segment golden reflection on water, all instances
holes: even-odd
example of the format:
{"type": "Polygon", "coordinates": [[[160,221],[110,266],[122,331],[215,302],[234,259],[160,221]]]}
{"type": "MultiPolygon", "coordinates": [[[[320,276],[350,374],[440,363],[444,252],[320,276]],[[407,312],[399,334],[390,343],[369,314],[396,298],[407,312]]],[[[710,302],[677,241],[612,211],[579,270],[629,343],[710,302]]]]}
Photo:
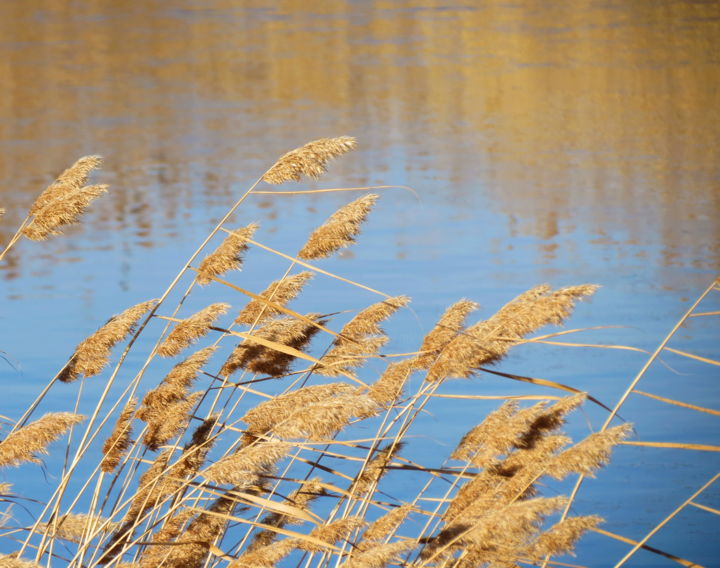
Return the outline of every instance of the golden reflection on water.
{"type": "Polygon", "coordinates": [[[119,188],[97,208],[90,221],[103,230],[133,227],[140,246],[153,246],[159,226],[172,235],[187,208],[198,205],[192,188],[202,187],[204,204],[229,203],[230,184],[251,182],[281,152],[317,136],[355,134],[362,141],[361,168],[344,171],[349,182],[422,183],[439,198],[501,212],[511,233],[551,239],[561,230],[579,229],[592,240],[659,246],[667,263],[714,265],[719,258],[720,170],[720,4],[713,2],[473,2],[446,7],[440,2],[241,2],[226,0],[169,2],[10,0],[0,3],[0,199],[8,211],[0,230],[4,242],[47,180],[82,154],[100,153],[108,157],[104,180],[119,188]],[[399,159],[404,170],[401,180],[393,167],[399,159]]]}

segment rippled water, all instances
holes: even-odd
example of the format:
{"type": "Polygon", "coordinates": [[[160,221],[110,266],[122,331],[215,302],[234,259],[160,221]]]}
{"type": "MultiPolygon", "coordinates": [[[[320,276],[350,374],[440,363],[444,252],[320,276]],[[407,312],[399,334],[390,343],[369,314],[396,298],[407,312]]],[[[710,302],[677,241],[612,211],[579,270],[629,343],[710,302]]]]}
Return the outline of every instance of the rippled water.
{"type": "MultiPolygon", "coordinates": [[[[627,344],[651,351],[715,276],[720,258],[720,7],[717,2],[421,2],[260,2],[220,0],[160,2],[6,0],[0,4],[0,141],[0,238],[6,243],[37,194],[60,171],[81,155],[98,152],[107,158],[98,180],[112,185],[110,195],[97,202],[81,226],[47,243],[20,242],[0,268],[2,347],[10,362],[0,369],[5,400],[0,414],[17,416],[83,337],[124,306],[158,295],[226,208],[283,152],[317,137],[347,134],[358,137],[360,149],[334,163],[319,187],[389,184],[412,186],[418,196],[398,189],[385,192],[356,249],[324,266],[388,292],[411,294],[416,315],[397,322],[398,346],[410,350],[447,304],[464,295],[482,303],[484,316],[523,290],[544,281],[558,286],[590,281],[604,286],[591,303],[581,306],[569,327],[624,325],[568,337],[569,341],[627,344]]],[[[638,540],[718,469],[714,454],[623,447],[610,468],[582,490],[577,511],[599,511],[608,521],[604,528],[638,540]]],[[[646,359],[640,352],[533,346],[519,348],[502,369],[565,382],[613,404],[646,359]]],[[[255,196],[239,211],[237,224],[260,220],[262,241],[291,253],[305,234],[348,198],[348,193],[314,196],[255,196]]],[[[717,418],[631,396],[621,415],[637,423],[638,439],[717,444],[717,418]]],[[[644,380],[642,390],[718,409],[717,368],[668,353],[644,380]]],[[[717,516],[692,508],[651,540],[653,545],[708,566],[718,557],[717,516]]],[[[430,454],[446,450],[467,423],[456,416],[479,412],[469,403],[450,402],[425,419],[430,454]]],[[[717,319],[694,318],[676,337],[675,348],[717,359],[717,319]]],[[[579,549],[578,564],[604,566],[621,557],[628,547],[592,534],[579,549]]],[[[281,270],[262,254],[251,253],[243,279],[249,289],[260,289],[281,270]]],[[[484,377],[470,383],[448,385],[448,392],[491,394],[530,391],[484,377]]],[[[371,301],[343,288],[332,300],[352,310],[371,301]]],[[[673,565],[650,553],[638,553],[635,565],[673,565]]],[[[718,509],[720,493],[711,489],[699,502],[718,509]]],[[[590,407],[586,416],[597,429],[604,415],[590,407]]],[[[703,304],[705,312],[719,309],[717,291],[703,304]]]]}

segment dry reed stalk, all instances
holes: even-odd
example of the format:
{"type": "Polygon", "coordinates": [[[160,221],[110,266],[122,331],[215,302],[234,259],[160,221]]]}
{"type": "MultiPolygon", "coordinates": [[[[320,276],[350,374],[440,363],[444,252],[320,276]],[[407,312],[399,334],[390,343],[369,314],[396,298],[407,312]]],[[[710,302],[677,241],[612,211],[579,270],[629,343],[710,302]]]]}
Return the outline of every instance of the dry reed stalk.
{"type": "Polygon", "coordinates": [[[576,543],[579,539],[586,531],[594,528],[603,521],[599,516],[584,516],[582,517],[571,517],[557,523],[541,534],[537,538],[528,548],[526,555],[534,561],[538,562],[543,558],[547,556],[557,556],[572,553],[576,543]]]}
{"type": "Polygon", "coordinates": [[[259,477],[271,473],[276,462],[285,457],[292,447],[290,444],[273,440],[257,442],[221,459],[203,471],[203,476],[209,481],[220,484],[231,484],[235,486],[244,487],[255,484],[259,477]]]}
{"type": "Polygon", "coordinates": [[[228,568],[273,568],[278,562],[284,558],[297,546],[298,539],[284,539],[264,546],[249,550],[228,565],[228,568]]]}
{"type": "Polygon", "coordinates": [[[375,354],[388,340],[379,324],[391,316],[399,309],[409,303],[409,298],[405,296],[397,296],[374,304],[361,311],[343,327],[331,350],[321,358],[321,362],[314,371],[319,374],[327,376],[335,376],[350,372],[351,369],[362,366],[367,358],[375,354]]]}
{"type": "Polygon", "coordinates": [[[468,315],[480,306],[476,303],[465,299],[461,299],[446,310],[433,328],[425,337],[419,351],[421,352],[416,358],[416,368],[421,369],[428,369],[438,355],[463,329],[465,321],[468,315]]]}
{"type": "Polygon", "coordinates": [[[124,407],[119,416],[112,432],[105,442],[102,449],[103,455],[100,465],[103,472],[110,473],[118,466],[123,456],[132,443],[131,438],[132,429],[131,424],[136,407],[137,399],[131,398],[124,407]]]}
{"type": "Polygon", "coordinates": [[[133,332],[140,318],[157,304],[157,300],[151,300],[132,306],[119,314],[112,317],[101,327],[77,346],[69,361],[61,371],[58,378],[64,382],[72,382],[80,376],[89,377],[99,374],[108,363],[112,348],[133,332]]]}
{"type": "Polygon", "coordinates": [[[41,241],[53,235],[61,234],[61,228],[78,222],[79,218],[96,198],[107,192],[108,186],[101,184],[82,187],[71,191],[56,199],[37,211],[30,222],[22,229],[22,234],[30,240],[41,241]]]}
{"type": "Polygon", "coordinates": [[[384,544],[376,544],[355,555],[348,561],[343,564],[343,568],[383,568],[403,553],[411,550],[417,545],[417,541],[403,541],[384,544]]]}
{"type": "Polygon", "coordinates": [[[105,525],[104,532],[112,532],[118,528],[119,523],[109,522],[103,517],[84,514],[76,514],[68,513],[60,517],[56,522],[44,523],[40,526],[54,538],[58,538],[72,542],[81,543],[88,538],[88,528],[96,527],[101,525],[105,525]]]}
{"type": "Polygon", "coordinates": [[[302,174],[317,180],[326,170],[327,162],[331,159],[344,154],[356,148],[356,139],[348,136],[342,136],[333,138],[323,138],[312,141],[281,156],[271,168],[263,175],[262,180],[270,184],[276,185],[289,181],[300,181],[302,174]]]}
{"type": "Polygon", "coordinates": [[[597,470],[609,461],[612,449],[632,433],[632,425],[624,424],[591,434],[585,439],[558,454],[548,465],[545,470],[548,475],[559,480],[571,473],[579,473],[583,475],[592,477],[597,470]]]}
{"type": "Polygon", "coordinates": [[[280,395],[261,403],[246,413],[240,420],[244,421],[248,426],[246,431],[252,435],[258,436],[267,433],[277,424],[286,418],[293,412],[314,403],[336,397],[355,393],[357,387],[344,383],[328,383],[330,384],[308,386],[280,395]]]}
{"type": "Polygon", "coordinates": [[[359,496],[363,496],[373,492],[382,476],[386,473],[388,465],[394,456],[401,450],[403,446],[402,442],[392,442],[382,449],[378,450],[376,454],[359,475],[353,485],[354,495],[359,496]]]}
{"type": "MultiPolygon", "coordinates": [[[[245,339],[237,345],[224,364],[219,372],[221,376],[228,377],[238,369],[242,368],[254,373],[277,377],[285,375],[296,357],[291,354],[271,348],[249,339],[245,339]]],[[[271,320],[262,327],[254,331],[253,335],[266,340],[300,351],[306,347],[319,330],[317,326],[292,317],[284,317],[271,320]]],[[[327,321],[320,319],[319,314],[306,314],[307,318],[323,326],[327,321]]]]}
{"type": "Polygon", "coordinates": [[[366,529],[356,547],[359,551],[364,552],[376,546],[380,543],[386,540],[395,533],[398,528],[404,521],[413,508],[411,504],[405,504],[395,508],[375,521],[366,529]]]}
{"type": "Polygon", "coordinates": [[[152,451],[154,451],[174,437],[178,435],[186,426],[190,418],[190,413],[197,403],[203,396],[204,392],[196,392],[183,399],[170,403],[164,408],[162,412],[145,414],[145,419],[148,427],[143,438],[143,443],[152,451]]]}
{"type": "Polygon", "coordinates": [[[258,226],[254,223],[247,226],[231,231],[221,244],[211,253],[203,259],[198,268],[196,279],[199,284],[205,285],[211,282],[214,278],[223,274],[231,270],[238,270],[242,267],[243,256],[248,247],[248,240],[251,239],[258,226]]]}
{"type": "Polygon", "coordinates": [[[32,561],[25,560],[16,556],[16,552],[11,554],[0,554],[0,568],[42,568],[41,565],[36,563],[32,561]]]}
{"type": "Polygon", "coordinates": [[[327,400],[313,403],[297,409],[271,429],[273,434],[284,439],[296,439],[301,438],[313,441],[320,441],[327,440],[333,437],[348,424],[353,417],[364,419],[376,415],[379,410],[378,404],[366,395],[355,393],[351,395],[340,395],[327,400]]]}
{"type": "MultiPolygon", "coordinates": [[[[319,478],[315,478],[303,482],[301,486],[290,494],[285,501],[299,509],[307,509],[311,501],[324,494],[324,490],[319,478]]],[[[291,516],[274,512],[268,514],[262,518],[261,523],[272,527],[281,528],[287,525],[293,525],[303,523],[298,519],[291,516]]],[[[279,534],[271,529],[264,529],[256,533],[247,549],[248,553],[271,544],[279,534]]]]}
{"type": "Polygon", "coordinates": [[[170,357],[178,354],[192,343],[196,341],[207,333],[217,318],[226,313],[230,306],[224,303],[214,303],[184,320],[180,321],[160,345],[157,350],[158,355],[165,357],[170,357]]]}
{"type": "Polygon", "coordinates": [[[477,372],[481,366],[494,363],[501,359],[511,347],[526,335],[548,324],[559,324],[568,317],[577,301],[593,293],[598,287],[591,285],[573,286],[552,291],[549,286],[542,285],[525,292],[499,310],[495,315],[470,327],[450,342],[442,351],[430,367],[426,380],[436,381],[451,377],[468,378],[477,372]]]}
{"type": "Polygon", "coordinates": [[[333,546],[336,541],[347,539],[353,531],[360,529],[366,524],[362,518],[358,517],[349,517],[337,520],[325,525],[319,525],[309,533],[310,537],[327,543],[327,546],[323,546],[317,543],[302,539],[297,539],[296,544],[297,548],[310,552],[319,552],[325,550],[329,547],[333,546]]]}
{"type": "Polygon", "coordinates": [[[58,176],[55,181],[40,194],[31,207],[29,211],[29,215],[34,215],[46,206],[63,198],[65,194],[71,191],[76,190],[86,185],[90,173],[102,165],[102,156],[91,155],[82,157],[58,176]]]}
{"type": "Polygon", "coordinates": [[[7,495],[10,491],[12,487],[12,484],[4,482],[0,482],[0,496],[2,496],[7,495]]]}
{"type": "Polygon", "coordinates": [[[0,442],[0,467],[15,466],[26,462],[41,463],[39,459],[35,454],[48,454],[46,447],[61,436],[72,426],[82,421],[85,417],[81,415],[67,412],[49,413],[35,421],[13,432],[0,442]]]}
{"type": "Polygon", "coordinates": [[[325,223],[315,229],[299,252],[298,257],[305,260],[311,260],[328,257],[339,249],[348,247],[354,243],[362,224],[366,219],[379,195],[375,194],[369,194],[355,200],[339,209],[328,218],[325,223]]]}
{"type": "Polygon", "coordinates": [[[415,359],[406,359],[399,361],[389,363],[382,375],[370,387],[368,391],[368,396],[381,406],[391,406],[396,403],[398,399],[402,397],[403,391],[406,383],[416,366],[415,359]]]}
{"type": "Polygon", "coordinates": [[[259,294],[261,299],[253,299],[243,308],[235,320],[235,324],[257,325],[272,317],[281,313],[273,307],[268,305],[264,300],[269,300],[278,305],[285,306],[298,295],[305,284],[313,275],[309,272],[302,272],[283,279],[272,282],[264,291],[259,294]]]}
{"type": "Polygon", "coordinates": [[[172,451],[168,449],[161,452],[152,463],[148,469],[140,476],[138,483],[138,488],[135,493],[126,514],[124,518],[124,522],[133,524],[143,512],[156,506],[167,494],[171,493],[174,487],[168,487],[167,478],[167,470],[172,451]]]}

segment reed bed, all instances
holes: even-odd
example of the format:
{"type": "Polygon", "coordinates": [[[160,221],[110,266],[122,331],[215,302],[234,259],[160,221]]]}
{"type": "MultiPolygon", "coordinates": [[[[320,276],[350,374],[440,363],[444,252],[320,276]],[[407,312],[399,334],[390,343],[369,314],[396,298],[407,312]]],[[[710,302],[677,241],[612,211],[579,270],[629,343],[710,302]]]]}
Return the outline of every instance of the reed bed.
{"type": "MultiPolygon", "coordinates": [[[[356,148],[351,136],[315,140],[282,156],[241,196],[158,297],[125,309],[80,343],[29,409],[0,441],[0,466],[10,480],[16,465],[36,461],[49,445],[66,439],[65,456],[50,498],[23,504],[33,512],[20,523],[12,506],[17,500],[10,483],[0,483],[0,506],[7,505],[0,532],[13,551],[0,556],[0,567],[78,566],[198,568],[205,567],[255,568],[271,566],[377,568],[386,566],[453,567],[569,566],[561,560],[589,530],[620,541],[624,537],[601,530],[598,515],[573,515],[571,506],[584,477],[595,475],[610,459],[614,447],[631,442],[632,425],[618,419],[618,411],[630,394],[653,396],[635,388],[683,321],[679,322],[611,409],[601,430],[574,441],[562,431],[567,416],[583,404],[601,404],[594,397],[565,385],[516,375],[496,368],[510,351],[540,329],[561,324],[597,287],[585,284],[555,289],[541,284],[508,301],[495,314],[471,320],[479,304],[459,298],[417,342],[416,352],[397,354],[388,350],[387,322],[410,307],[409,297],[387,294],[321,269],[317,262],[353,245],[380,196],[368,187],[313,230],[297,252],[281,253],[261,244],[262,230],[257,224],[235,227],[232,218],[243,201],[263,183],[273,185],[320,177],[330,161],[356,148]],[[487,373],[558,390],[558,396],[534,396],[536,403],[510,397],[491,413],[476,418],[453,449],[433,463],[418,463],[406,449],[416,443],[416,419],[433,406],[448,381],[469,379],[487,373]],[[300,313],[289,307],[302,295],[322,296],[326,286],[352,286],[374,301],[347,318],[344,306],[328,305],[324,313],[300,313]],[[288,261],[284,274],[271,275],[264,290],[244,290],[239,272],[251,247],[288,261]],[[79,407],[85,380],[104,381],[91,413],[55,412],[36,417],[54,389],[76,389],[79,407]],[[577,479],[574,490],[567,497],[543,490],[550,480],[577,479]],[[236,299],[199,305],[197,285],[236,299]],[[128,364],[130,350],[141,366],[128,364]]],[[[40,195],[2,255],[22,238],[40,240],[57,235],[108,188],[87,183],[102,159],[89,155],[77,161],[40,195]]],[[[688,566],[695,564],[646,545],[635,540],[623,563],[641,548],[688,566]]],[[[714,281],[682,320],[693,316],[704,297],[719,290],[714,281]]],[[[682,506],[689,506],[717,475],[682,506]]]]}

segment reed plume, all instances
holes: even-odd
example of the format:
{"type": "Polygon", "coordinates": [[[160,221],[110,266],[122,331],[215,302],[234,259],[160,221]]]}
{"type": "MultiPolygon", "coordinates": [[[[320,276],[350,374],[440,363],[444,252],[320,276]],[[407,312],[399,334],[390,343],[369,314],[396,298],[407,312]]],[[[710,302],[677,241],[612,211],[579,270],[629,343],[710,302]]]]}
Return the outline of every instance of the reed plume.
{"type": "Polygon", "coordinates": [[[353,489],[356,496],[363,496],[373,492],[382,477],[386,472],[389,464],[394,456],[403,448],[403,442],[391,442],[383,448],[379,450],[373,458],[365,467],[355,481],[353,489]]]}
{"type": "Polygon", "coordinates": [[[266,433],[293,412],[314,403],[334,397],[353,394],[356,390],[354,386],[344,383],[329,383],[329,384],[309,386],[277,396],[258,405],[246,413],[241,419],[248,425],[247,432],[253,435],[261,435],[266,433]]]}
{"type": "MultiPolygon", "coordinates": [[[[255,341],[250,338],[246,338],[238,344],[226,361],[219,372],[221,376],[228,377],[238,369],[242,368],[254,373],[278,377],[285,375],[296,357],[294,354],[272,348],[255,341]]],[[[300,351],[306,347],[319,330],[317,326],[302,320],[291,317],[284,317],[271,320],[262,327],[254,331],[253,336],[265,340],[300,351]]],[[[326,322],[317,314],[306,314],[307,318],[322,325],[326,322]]]]}
{"type": "Polygon", "coordinates": [[[202,285],[208,284],[212,279],[225,273],[231,270],[238,270],[242,267],[243,256],[248,247],[248,242],[252,237],[259,225],[253,223],[246,226],[235,230],[229,233],[222,243],[211,253],[203,259],[198,268],[196,278],[198,283],[202,285]]]}
{"type": "Polygon", "coordinates": [[[603,521],[599,516],[584,516],[582,517],[570,517],[563,520],[554,525],[538,536],[536,540],[529,546],[527,551],[523,551],[531,559],[536,562],[547,556],[557,556],[570,553],[574,550],[575,544],[586,531],[594,528],[603,521]]]}
{"type": "Polygon", "coordinates": [[[412,550],[418,544],[414,541],[401,541],[391,543],[374,545],[353,556],[350,560],[343,564],[343,568],[384,568],[401,554],[412,550]]]}
{"type": "Polygon", "coordinates": [[[416,366],[415,359],[406,359],[389,363],[382,375],[371,385],[368,391],[368,396],[380,406],[391,406],[401,397],[406,383],[416,366]]]}
{"type": "Polygon", "coordinates": [[[288,555],[298,544],[298,539],[284,539],[264,546],[249,550],[233,561],[231,561],[227,568],[273,568],[277,563],[288,555]]]}
{"type": "Polygon", "coordinates": [[[131,434],[132,430],[131,423],[136,407],[137,402],[135,398],[131,398],[121,412],[116,422],[113,430],[111,434],[106,440],[102,448],[103,456],[100,465],[101,469],[107,473],[111,473],[119,464],[123,456],[131,444],[131,434]]]}
{"type": "Polygon", "coordinates": [[[154,451],[180,433],[185,427],[190,419],[190,412],[203,396],[204,392],[196,392],[186,397],[168,404],[162,412],[154,413],[150,412],[145,414],[143,419],[147,422],[147,429],[142,442],[152,451],[154,451]]]}
{"type": "Polygon", "coordinates": [[[163,565],[164,560],[168,557],[174,545],[173,540],[177,538],[195,515],[197,513],[192,509],[184,509],[176,514],[171,516],[166,520],[164,525],[154,534],[151,541],[142,554],[139,561],[140,568],[156,568],[163,565]]]}
{"type": "Polygon", "coordinates": [[[429,369],[426,380],[436,381],[451,377],[468,378],[477,372],[481,366],[494,363],[501,359],[513,345],[517,343],[526,335],[548,324],[559,324],[570,315],[576,301],[592,294],[598,287],[590,285],[573,286],[552,291],[549,286],[543,285],[525,292],[499,310],[495,315],[470,327],[450,342],[442,351],[429,369]]]}
{"type": "Polygon", "coordinates": [[[468,315],[479,307],[477,303],[465,299],[461,299],[448,308],[443,314],[434,327],[424,338],[420,350],[420,354],[416,357],[415,364],[418,369],[427,369],[438,355],[449,343],[453,339],[462,331],[466,319],[468,315]]]}
{"type": "Polygon", "coordinates": [[[184,320],[180,321],[170,333],[166,337],[157,350],[158,355],[165,357],[169,357],[177,355],[191,344],[209,332],[210,328],[218,317],[226,313],[230,306],[224,303],[214,303],[184,320]]]}
{"type": "Polygon", "coordinates": [[[405,520],[408,515],[412,510],[412,504],[405,504],[393,509],[373,522],[365,531],[356,546],[362,552],[366,551],[376,546],[389,538],[405,520]]]}
{"type": "MultiPolygon", "coordinates": [[[[294,491],[287,497],[286,501],[290,504],[299,509],[306,509],[311,501],[324,494],[324,490],[319,478],[313,478],[302,483],[300,487],[294,491]]],[[[276,528],[281,528],[289,524],[292,525],[303,522],[289,515],[274,512],[268,514],[261,519],[261,524],[276,528]]],[[[248,553],[269,545],[277,538],[278,533],[270,529],[264,529],[256,533],[247,549],[248,553]]]]}
{"type": "Polygon", "coordinates": [[[561,480],[570,473],[579,473],[585,476],[593,477],[596,470],[608,462],[613,448],[631,434],[633,429],[631,424],[625,424],[591,434],[585,439],[558,454],[545,469],[548,475],[561,480]]]}
{"type": "Polygon", "coordinates": [[[40,564],[38,564],[32,561],[25,560],[16,556],[16,552],[12,554],[0,554],[0,568],[42,568],[40,564]]]}
{"type": "Polygon", "coordinates": [[[41,241],[61,233],[61,228],[78,222],[79,218],[96,198],[107,192],[108,186],[101,184],[82,187],[71,191],[52,201],[42,208],[36,211],[29,224],[23,228],[22,234],[30,240],[41,241]]]}
{"type": "Polygon", "coordinates": [[[109,362],[112,348],[133,332],[140,318],[157,304],[157,300],[151,300],[132,306],[119,314],[112,317],[94,333],[81,342],[76,348],[69,361],[59,374],[59,380],[66,382],[72,382],[80,376],[89,377],[99,374],[109,362]]]}
{"type": "Polygon", "coordinates": [[[339,249],[348,247],[353,244],[360,231],[360,227],[367,217],[379,196],[375,194],[369,194],[355,200],[339,209],[328,218],[325,223],[315,229],[299,252],[298,257],[305,260],[310,260],[328,257],[339,249]]]}
{"type": "Polygon", "coordinates": [[[30,215],[35,215],[42,209],[48,205],[61,199],[68,193],[81,188],[86,185],[90,173],[102,165],[102,156],[91,155],[82,157],[58,176],[55,181],[40,194],[31,207],[29,211],[30,215]]]}
{"type": "Polygon", "coordinates": [[[292,446],[287,443],[272,440],[257,442],[223,458],[203,471],[203,476],[210,481],[220,484],[230,484],[243,487],[255,484],[259,476],[270,472],[275,463],[287,455],[292,446]]]}
{"type": "Polygon", "coordinates": [[[361,311],[344,326],[330,351],[320,359],[320,363],[315,370],[318,374],[329,376],[336,376],[350,372],[354,368],[362,366],[367,358],[376,353],[388,340],[379,324],[392,315],[399,309],[409,303],[409,298],[405,296],[397,296],[374,304],[361,311]]]}
{"type": "Polygon", "coordinates": [[[55,537],[72,542],[81,543],[88,537],[88,530],[92,530],[101,525],[105,526],[104,531],[111,532],[117,528],[118,523],[108,522],[108,520],[100,516],[93,516],[85,514],[79,514],[69,513],[61,516],[56,522],[51,522],[43,525],[44,530],[46,530],[55,537]]]}
{"type": "Polygon", "coordinates": [[[300,181],[302,174],[316,180],[325,172],[327,163],[330,159],[344,154],[356,148],[356,139],[348,136],[342,136],[333,138],[323,138],[312,141],[281,156],[276,162],[262,177],[263,181],[275,185],[290,181],[300,181]]]}
{"type": "Polygon", "coordinates": [[[325,525],[319,525],[308,534],[311,538],[326,542],[326,546],[307,540],[301,539],[297,539],[297,548],[310,552],[319,552],[325,550],[333,545],[338,541],[347,539],[352,532],[363,527],[366,524],[362,518],[358,517],[349,517],[337,520],[325,525]]]}
{"type": "Polygon", "coordinates": [[[81,415],[67,412],[60,412],[56,413],[48,413],[39,419],[16,430],[0,442],[0,467],[15,466],[26,462],[41,463],[36,454],[48,454],[46,447],[61,436],[72,426],[82,421],[85,417],[81,415]]]}
{"type": "Polygon", "coordinates": [[[175,365],[158,386],[147,392],[143,399],[142,404],[137,417],[146,422],[151,421],[153,416],[161,416],[167,406],[184,399],[187,395],[188,389],[196,379],[200,370],[207,362],[218,347],[210,346],[199,350],[189,356],[181,362],[175,365]]]}
{"type": "Polygon", "coordinates": [[[358,394],[337,396],[325,401],[319,401],[297,409],[271,429],[274,435],[284,439],[293,439],[304,438],[314,441],[330,439],[347,425],[353,417],[362,419],[377,415],[378,407],[376,403],[366,395],[358,394]]]}
{"type": "Polygon", "coordinates": [[[259,294],[260,298],[251,300],[241,311],[235,320],[237,324],[257,325],[272,317],[281,313],[281,312],[267,303],[269,301],[281,306],[285,306],[298,295],[305,283],[312,277],[312,273],[308,272],[302,272],[283,279],[272,282],[264,291],[259,294]]]}

